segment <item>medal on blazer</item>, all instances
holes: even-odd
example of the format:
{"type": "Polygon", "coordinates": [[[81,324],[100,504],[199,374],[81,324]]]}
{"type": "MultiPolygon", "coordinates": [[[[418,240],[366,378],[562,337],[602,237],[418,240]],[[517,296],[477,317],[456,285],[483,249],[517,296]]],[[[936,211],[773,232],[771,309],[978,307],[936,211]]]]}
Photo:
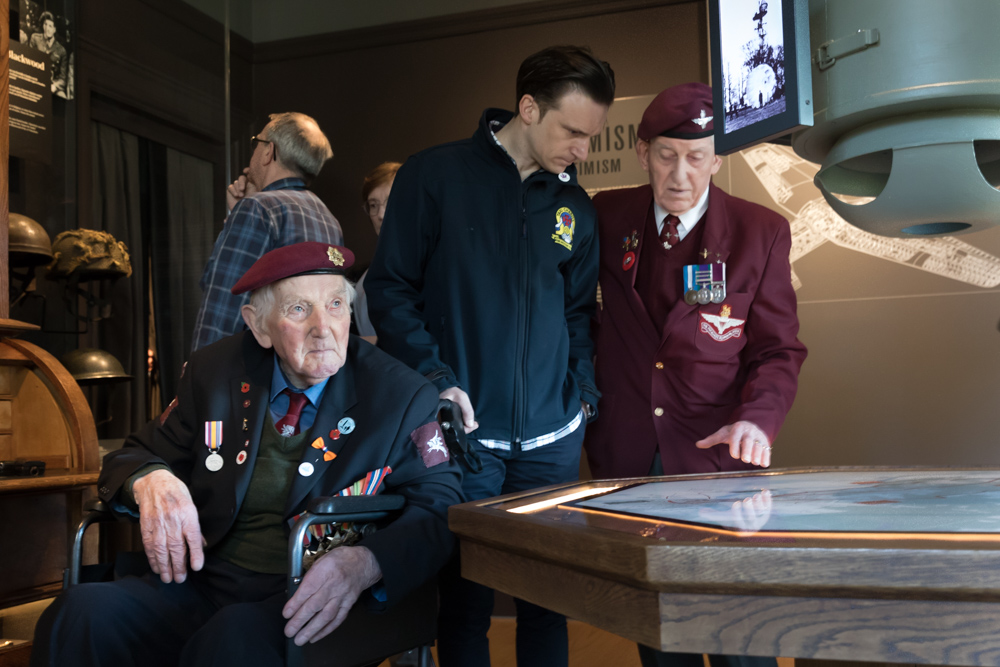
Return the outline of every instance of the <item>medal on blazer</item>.
{"type": "Polygon", "coordinates": [[[634,265],[636,256],[634,251],[638,248],[638,237],[637,230],[632,230],[631,235],[623,237],[622,249],[626,251],[623,257],[622,264],[622,271],[628,271],[634,265]]]}
{"type": "Polygon", "coordinates": [[[714,264],[686,265],[683,270],[683,293],[685,302],[689,305],[715,303],[720,303],[726,298],[726,263],[719,262],[714,264]]]}
{"type": "Polygon", "coordinates": [[[205,465],[208,470],[212,472],[216,472],[222,468],[224,461],[220,454],[218,453],[221,448],[223,421],[205,421],[205,443],[211,452],[205,461],[205,465]]]}

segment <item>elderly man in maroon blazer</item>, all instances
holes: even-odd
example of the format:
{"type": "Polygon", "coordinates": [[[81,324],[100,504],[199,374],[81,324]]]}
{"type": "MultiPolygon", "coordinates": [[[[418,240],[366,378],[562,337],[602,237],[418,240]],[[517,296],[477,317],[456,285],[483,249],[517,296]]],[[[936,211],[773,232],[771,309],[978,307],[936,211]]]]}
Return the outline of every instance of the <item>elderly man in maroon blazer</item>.
{"type": "Polygon", "coordinates": [[[644,113],[638,132],[637,154],[651,184],[601,193],[593,199],[599,215],[601,254],[600,282],[603,304],[595,323],[598,386],[603,393],[598,420],[589,428],[586,438],[590,465],[596,477],[645,475],[654,472],[655,457],[664,474],[722,471],[769,465],[771,445],[794,399],[799,369],[807,353],[797,338],[796,298],[790,280],[790,230],[787,221],[770,209],[730,196],[710,183],[722,162],[714,152],[711,88],[698,82],[671,87],[658,95],[644,113]]]}
{"type": "MultiPolygon", "coordinates": [[[[712,89],[701,83],[689,83],[666,89],[647,107],[638,130],[637,154],[651,184],[600,193],[593,199],[599,216],[601,306],[594,323],[597,385],[603,395],[598,419],[588,427],[585,444],[593,475],[597,478],[737,470],[770,465],[771,445],[795,397],[799,370],[807,351],[797,339],[796,299],[790,278],[790,229],[787,221],[767,208],[730,196],[710,183],[722,160],[714,153],[712,89]]],[[[666,656],[640,646],[644,665],[684,665],[685,655],[666,656]]],[[[702,656],[687,656],[697,666],[702,656]]],[[[714,655],[713,664],[726,658],[714,655]]]]}

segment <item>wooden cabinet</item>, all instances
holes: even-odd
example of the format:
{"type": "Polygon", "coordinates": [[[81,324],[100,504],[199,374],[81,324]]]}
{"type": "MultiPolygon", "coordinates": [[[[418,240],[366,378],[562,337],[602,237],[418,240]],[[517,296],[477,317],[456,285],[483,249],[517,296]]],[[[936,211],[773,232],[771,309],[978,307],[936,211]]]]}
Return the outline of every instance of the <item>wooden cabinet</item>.
{"type": "Polygon", "coordinates": [[[66,566],[72,532],[80,518],[82,502],[95,492],[99,466],[96,428],[88,403],[76,382],[53,356],[31,343],[10,338],[0,340],[0,460],[26,459],[46,461],[45,475],[35,477],[0,477],[0,531],[3,546],[0,553],[0,608],[53,596],[61,589],[63,570],[66,566]]]}

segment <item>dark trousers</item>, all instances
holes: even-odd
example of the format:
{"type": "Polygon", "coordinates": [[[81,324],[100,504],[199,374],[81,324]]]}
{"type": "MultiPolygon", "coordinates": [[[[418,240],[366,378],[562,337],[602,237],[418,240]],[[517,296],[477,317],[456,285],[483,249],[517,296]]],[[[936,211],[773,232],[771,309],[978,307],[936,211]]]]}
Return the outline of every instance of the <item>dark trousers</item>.
{"type": "MultiPolygon", "coordinates": [[[[660,651],[638,643],[639,658],[643,667],[703,667],[703,658],[701,654],[685,653],[672,653],[660,651]]],[[[708,655],[711,667],[777,667],[776,659],[772,657],[708,655]]],[[[656,452],[650,471],[650,476],[663,476],[662,463],[659,452],[656,452]]]]}
{"type": "MultiPolygon", "coordinates": [[[[580,455],[585,428],[582,423],[574,432],[555,442],[523,452],[513,446],[510,452],[487,449],[477,441],[469,440],[483,460],[484,468],[480,474],[467,473],[463,480],[463,488],[470,501],[578,479],[580,455]]],[[[440,578],[440,601],[438,655],[441,667],[486,667],[490,666],[489,645],[487,636],[494,604],[494,590],[460,577],[460,558],[456,555],[442,571],[440,578]]],[[[515,599],[517,619],[516,636],[516,654],[518,667],[558,667],[568,665],[568,638],[564,616],[522,600],[515,599]]]]}
{"type": "Polygon", "coordinates": [[[143,577],[129,577],[113,582],[80,584],[64,591],[45,611],[36,626],[31,663],[33,667],[77,666],[212,667],[283,666],[285,655],[284,624],[281,610],[285,602],[286,575],[260,575],[210,556],[201,572],[191,573],[183,584],[164,584],[152,572],[143,577]]]}

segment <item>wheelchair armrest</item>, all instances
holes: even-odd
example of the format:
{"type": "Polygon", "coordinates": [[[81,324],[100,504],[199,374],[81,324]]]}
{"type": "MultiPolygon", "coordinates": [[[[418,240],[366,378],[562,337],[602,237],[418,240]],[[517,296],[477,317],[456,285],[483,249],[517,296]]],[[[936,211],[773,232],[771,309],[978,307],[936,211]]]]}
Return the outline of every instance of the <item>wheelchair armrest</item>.
{"type": "Polygon", "coordinates": [[[70,549],[69,564],[64,576],[64,588],[78,584],[82,565],[82,548],[84,535],[88,527],[94,523],[114,521],[118,518],[104,501],[98,498],[94,498],[85,502],[83,508],[83,515],[76,529],[70,549]]]}
{"type": "MultiPolygon", "coordinates": [[[[93,498],[85,501],[83,508],[84,512],[89,512],[106,513],[113,516],[110,508],[104,501],[99,498],[93,498]]],[[[97,518],[98,521],[103,520],[102,518],[97,518]]]]}
{"type": "Polygon", "coordinates": [[[388,494],[375,494],[377,495],[336,496],[316,498],[309,503],[308,512],[313,515],[322,516],[333,515],[340,517],[347,515],[365,515],[369,513],[381,515],[370,517],[366,516],[355,519],[333,518],[327,519],[332,522],[367,520],[375,520],[402,509],[405,505],[405,498],[401,496],[388,494]]]}
{"type": "Polygon", "coordinates": [[[317,524],[353,522],[372,522],[380,520],[397,513],[405,506],[406,501],[403,496],[388,494],[322,497],[314,499],[310,502],[307,511],[302,514],[293,526],[289,540],[289,574],[287,592],[289,597],[293,595],[303,577],[303,558],[305,538],[310,527],[317,524]]]}

